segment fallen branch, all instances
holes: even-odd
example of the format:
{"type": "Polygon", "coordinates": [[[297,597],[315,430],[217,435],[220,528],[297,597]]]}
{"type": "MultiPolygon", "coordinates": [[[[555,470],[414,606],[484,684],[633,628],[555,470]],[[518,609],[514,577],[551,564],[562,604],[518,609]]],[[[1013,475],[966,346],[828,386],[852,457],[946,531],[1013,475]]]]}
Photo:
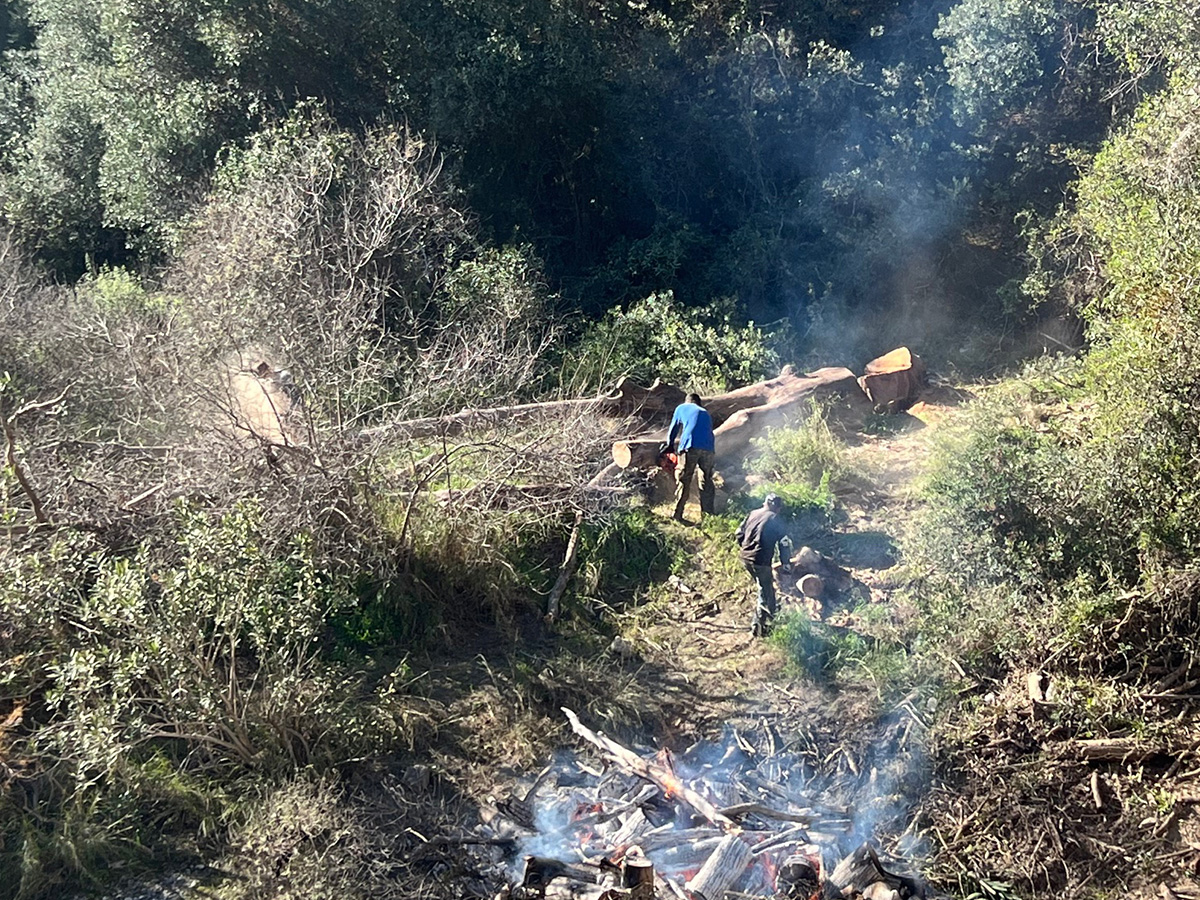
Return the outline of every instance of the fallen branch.
{"type": "Polygon", "coordinates": [[[1069,746],[1079,758],[1090,761],[1119,761],[1138,762],[1147,760],[1156,756],[1168,755],[1173,751],[1164,744],[1149,744],[1135,738],[1110,738],[1108,739],[1082,739],[1071,742],[1069,746]]]}
{"type": "Polygon", "coordinates": [[[647,760],[600,733],[594,732],[582,724],[574,712],[564,707],[563,711],[576,734],[598,747],[617,763],[633,773],[659,786],[667,796],[677,796],[711,822],[729,832],[737,832],[741,830],[738,824],[715,808],[709,801],[690,789],[669,769],[659,764],[647,760]]]}
{"type": "Polygon", "coordinates": [[[809,824],[812,820],[811,814],[802,814],[776,810],[754,802],[749,802],[726,807],[720,810],[721,814],[731,817],[754,814],[767,818],[809,824]]]}
{"type": "Polygon", "coordinates": [[[559,612],[560,603],[570,577],[574,570],[577,557],[578,543],[583,517],[582,511],[577,511],[574,523],[567,547],[564,560],[557,579],[549,596],[545,621],[550,624],[556,620],[559,612]]]}
{"type": "Polygon", "coordinates": [[[659,412],[670,409],[682,402],[684,395],[680,389],[657,380],[647,389],[626,378],[621,379],[610,394],[592,398],[532,403],[485,409],[466,409],[452,414],[399,421],[363,430],[363,437],[401,437],[410,439],[438,435],[447,436],[457,434],[469,428],[506,424],[543,415],[557,415],[568,413],[575,415],[601,414],[622,416],[643,412],[659,412]]]}

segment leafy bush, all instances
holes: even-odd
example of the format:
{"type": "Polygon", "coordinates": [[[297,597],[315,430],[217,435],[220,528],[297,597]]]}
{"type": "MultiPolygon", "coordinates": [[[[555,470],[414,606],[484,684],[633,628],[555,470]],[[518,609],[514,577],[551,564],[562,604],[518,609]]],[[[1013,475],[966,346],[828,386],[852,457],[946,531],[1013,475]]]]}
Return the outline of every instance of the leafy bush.
{"type": "Polygon", "coordinates": [[[791,518],[811,518],[814,514],[823,519],[833,510],[835,501],[833,486],[844,473],[841,444],[830,430],[825,411],[814,402],[801,422],[768,430],[764,436],[751,440],[756,453],[747,456],[746,469],[758,477],[759,482],[748,498],[751,507],[758,505],[768,491],[777,494],[785,502],[785,515],[791,518]]]}
{"type": "Polygon", "coordinates": [[[797,423],[769,430],[764,436],[753,440],[752,445],[758,453],[747,458],[747,470],[778,484],[803,486],[813,490],[837,481],[844,473],[841,444],[830,429],[825,411],[816,402],[810,402],[807,414],[797,423]]]}
{"type": "Polygon", "coordinates": [[[35,806],[10,792],[0,820],[8,837],[0,866],[22,895],[34,896],[56,866],[81,876],[107,858],[157,839],[141,830],[157,820],[159,833],[190,823],[223,800],[209,780],[247,774],[269,779],[310,765],[321,770],[367,751],[379,751],[412,739],[416,717],[387,678],[369,692],[354,671],[327,658],[327,627],[331,617],[355,602],[345,582],[318,569],[307,535],[299,532],[283,545],[271,545],[262,531],[260,510],[242,502],[218,521],[182,506],[173,531],[144,542],[133,555],[115,556],[88,538],[54,538],[42,552],[6,557],[0,576],[0,619],[6,623],[5,651],[11,654],[0,679],[8,703],[24,704],[30,728],[10,749],[39,779],[35,806]]]}
{"type": "Polygon", "coordinates": [[[693,310],[679,306],[670,291],[649,296],[625,310],[614,308],[585,332],[579,344],[563,366],[563,380],[574,394],[608,387],[623,374],[647,385],[656,378],[705,393],[719,393],[734,385],[748,383],[774,373],[778,360],[770,348],[767,335],[752,323],[737,325],[733,302],[726,301],[693,310]]]}
{"type": "Polygon", "coordinates": [[[787,654],[789,665],[813,679],[837,681],[843,683],[868,684],[881,702],[886,702],[906,683],[910,672],[908,655],[903,648],[889,645],[851,629],[839,628],[812,621],[806,612],[798,610],[784,610],[777,618],[769,641],[787,654]]]}

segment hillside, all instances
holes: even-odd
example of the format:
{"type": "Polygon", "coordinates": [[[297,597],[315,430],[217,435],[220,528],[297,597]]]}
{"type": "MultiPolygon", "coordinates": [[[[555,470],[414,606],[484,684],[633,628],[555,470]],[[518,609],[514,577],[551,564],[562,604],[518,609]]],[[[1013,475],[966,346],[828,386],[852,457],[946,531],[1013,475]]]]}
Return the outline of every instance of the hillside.
{"type": "MultiPolygon", "coordinates": [[[[618,636],[599,654],[565,672],[554,662],[536,663],[537,647],[517,651],[539,670],[527,701],[546,712],[548,722],[500,713],[510,682],[491,677],[500,694],[482,709],[513,729],[469,765],[453,753],[442,760],[445,774],[469,797],[540,798],[533,776],[555,747],[580,746],[551,708],[560,702],[646,747],[669,747],[693,761],[791,749],[803,770],[778,776],[806,806],[839,808],[847,823],[839,837],[811,828],[828,861],[866,839],[927,878],[929,891],[965,895],[1160,896],[1163,884],[1182,897],[1193,891],[1195,765],[1189,765],[1193,720],[1185,665],[1173,672],[1153,668],[1154,690],[1143,691],[1136,722],[1116,707],[1127,678],[1084,675],[1070,655],[1089,652],[1083,644],[1023,645],[1014,651],[964,652],[962,643],[983,640],[980,623],[963,618],[950,636],[936,634],[937,613],[921,595],[922,575],[904,555],[924,503],[921,488],[943,431],[962,427],[963,403],[1011,388],[1012,383],[936,387],[906,415],[833,426],[844,443],[844,476],[829,520],[796,525],[799,540],[847,566],[856,586],[826,603],[817,626],[802,625],[818,613],[781,574],[782,624],[770,642],[748,635],[753,593],[745,574],[729,563],[733,516],[708,520],[702,529],[675,526],[665,505],[655,513],[680,547],[671,575],[647,586],[647,601],[614,617],[618,636]],[[1041,683],[1034,694],[1028,675],[1039,672],[1041,683]]],[[[467,725],[484,736],[500,723],[487,717],[467,725]]],[[[506,833],[503,812],[484,834],[506,833]]],[[[1037,630],[1033,622],[1009,623],[1013,632],[1037,630]]],[[[692,769],[702,790],[719,788],[692,769]]]]}

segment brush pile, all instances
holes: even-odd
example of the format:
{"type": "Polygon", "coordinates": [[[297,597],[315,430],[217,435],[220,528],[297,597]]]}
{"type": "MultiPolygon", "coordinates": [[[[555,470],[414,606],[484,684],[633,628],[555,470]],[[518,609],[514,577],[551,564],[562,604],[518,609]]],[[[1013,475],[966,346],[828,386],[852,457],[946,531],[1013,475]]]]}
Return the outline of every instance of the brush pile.
{"type": "Polygon", "coordinates": [[[792,752],[768,729],[757,747],[734,730],[725,745],[690,748],[679,762],[665,749],[648,758],[585,726],[572,711],[563,709],[576,733],[600,752],[606,763],[598,767],[575,757],[546,768],[523,797],[506,800],[490,826],[496,835],[508,829],[516,848],[506,885],[496,897],[517,900],[724,900],[736,898],[909,900],[926,897],[923,883],[894,861],[886,862],[867,840],[884,820],[893,821],[905,805],[894,793],[898,786],[894,769],[856,772],[840,786],[815,776],[802,755],[792,752]]]}

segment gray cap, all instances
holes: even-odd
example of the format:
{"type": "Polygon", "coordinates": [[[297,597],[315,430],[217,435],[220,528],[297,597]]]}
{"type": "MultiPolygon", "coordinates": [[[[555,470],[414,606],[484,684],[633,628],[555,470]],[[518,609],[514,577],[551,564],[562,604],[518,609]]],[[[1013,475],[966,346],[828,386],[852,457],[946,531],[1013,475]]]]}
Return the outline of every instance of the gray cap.
{"type": "Polygon", "coordinates": [[[774,510],[782,509],[783,505],[783,501],[778,495],[772,492],[767,494],[764,500],[764,506],[774,510]]]}

